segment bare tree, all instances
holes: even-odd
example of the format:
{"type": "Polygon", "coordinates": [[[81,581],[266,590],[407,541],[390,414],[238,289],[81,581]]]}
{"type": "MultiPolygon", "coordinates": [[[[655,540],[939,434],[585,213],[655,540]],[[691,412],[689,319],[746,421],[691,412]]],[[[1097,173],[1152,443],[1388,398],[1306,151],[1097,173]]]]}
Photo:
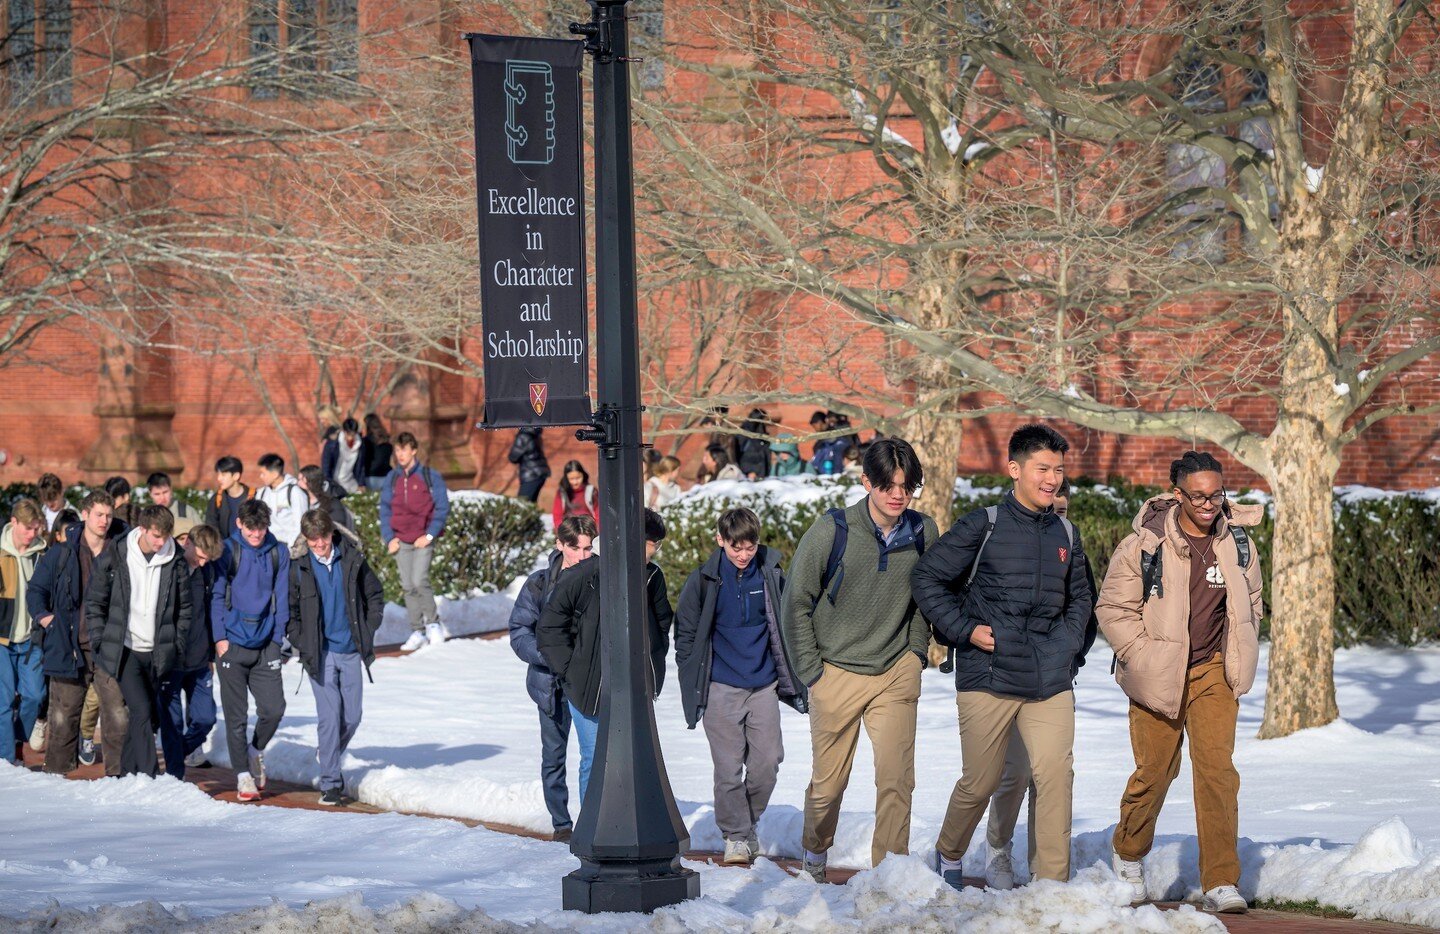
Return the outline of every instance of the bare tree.
{"type": "MultiPolygon", "coordinates": [[[[1208,441],[1266,478],[1275,496],[1272,652],[1263,736],[1281,735],[1334,720],[1332,491],[1344,447],[1385,418],[1437,412],[1433,387],[1420,385],[1416,365],[1440,351],[1431,248],[1437,91],[1432,30],[1418,28],[1424,1],[1354,0],[1324,26],[1273,0],[1239,0],[1136,6],[900,0],[864,9],[830,0],[758,0],[739,13],[719,3],[705,9],[709,31],[670,46],[669,63],[706,79],[701,90],[638,105],[648,136],[670,161],[666,184],[689,186],[707,207],[688,216],[650,215],[647,233],[702,261],[709,274],[755,289],[807,296],[908,349],[882,362],[915,389],[906,431],[924,444],[938,481],[952,477],[961,419],[995,408],[1065,419],[1103,431],[1208,441]]],[[[873,390],[867,404],[892,414],[901,407],[873,390]]]]}

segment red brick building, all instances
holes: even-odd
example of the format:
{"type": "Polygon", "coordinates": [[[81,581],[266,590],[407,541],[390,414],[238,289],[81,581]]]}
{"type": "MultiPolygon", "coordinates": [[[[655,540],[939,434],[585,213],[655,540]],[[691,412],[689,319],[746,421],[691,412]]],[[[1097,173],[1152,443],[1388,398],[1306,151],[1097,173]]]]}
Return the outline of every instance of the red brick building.
{"type": "MultiPolygon", "coordinates": [[[[183,323],[163,330],[145,349],[123,345],[85,328],[53,328],[42,333],[21,358],[5,367],[7,390],[0,393],[0,484],[30,479],[51,470],[69,481],[95,481],[120,472],[135,481],[154,469],[168,470],[186,484],[207,484],[215,458],[232,453],[251,466],[263,452],[289,450],[275,427],[278,420],[302,462],[319,462],[321,416],[315,392],[316,360],[283,339],[256,360],[258,372],[232,360],[178,350],[190,339],[183,323]],[[259,385],[270,398],[262,404],[259,385]]],[[[115,41],[154,51],[193,37],[216,36],[217,54],[243,55],[249,42],[284,43],[291,17],[301,13],[335,29],[354,28],[357,58],[319,66],[366,72],[367,35],[416,22],[406,40],[425,52],[456,52],[463,28],[500,31],[504,25],[481,15],[462,16],[441,0],[395,5],[364,0],[220,0],[218,15],[210,5],[172,0],[143,6],[115,41]]],[[[475,430],[482,390],[477,381],[434,370],[419,370],[382,395],[356,389],[376,379],[363,360],[333,359],[331,377],[346,416],[378,411],[395,432],[411,429],[428,449],[424,456],[459,484],[515,491],[515,471],[504,459],[511,435],[475,430]]],[[[1440,486],[1440,416],[1384,421],[1346,449],[1340,480],[1392,488],[1440,486]]],[[[1178,442],[1107,435],[1059,424],[1072,440],[1078,474],[1153,482],[1164,476],[1178,442]]],[[[1014,417],[989,417],[968,424],[960,460],[964,471],[997,471],[1014,417]]],[[[595,448],[574,441],[569,430],[547,431],[546,443],[554,472],[571,456],[593,465],[595,448]]],[[[1412,369],[1413,401],[1424,404],[1440,397],[1440,360],[1432,356],[1412,369]]],[[[887,352],[883,337],[858,331],[848,350],[861,358],[887,352]]],[[[804,433],[810,406],[769,406],[796,434],[804,433]]],[[[281,97],[255,104],[307,120],[313,104],[281,97]]],[[[651,11],[643,27],[658,35],[674,28],[673,3],[651,11]]],[[[693,474],[702,444],[694,435],[685,442],[686,474],[693,474]]],[[[1265,424],[1263,405],[1233,413],[1259,428],[1265,424]]],[[[77,49],[90,40],[77,6],[72,32],[77,49]]],[[[749,364],[759,384],[768,383],[764,359],[749,364]]],[[[681,332],[671,351],[679,360],[691,354],[681,332]]],[[[650,66],[642,80],[668,80],[663,71],[650,66]]],[[[884,387],[899,400],[907,386],[884,387]]],[[[811,304],[802,314],[827,316],[811,304]]],[[[1241,470],[1240,483],[1256,480],[1241,470]]]]}

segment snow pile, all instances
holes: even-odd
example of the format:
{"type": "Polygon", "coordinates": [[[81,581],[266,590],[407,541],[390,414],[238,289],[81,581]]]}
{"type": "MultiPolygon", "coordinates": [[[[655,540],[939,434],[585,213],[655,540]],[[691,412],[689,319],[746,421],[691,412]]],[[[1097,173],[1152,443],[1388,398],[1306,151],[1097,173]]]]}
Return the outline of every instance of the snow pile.
{"type": "Polygon", "coordinates": [[[741,500],[764,498],[774,505],[795,505],[811,503],[833,497],[838,493],[845,495],[847,503],[857,502],[863,494],[863,490],[856,481],[841,478],[837,476],[798,475],[791,477],[771,477],[758,480],[721,480],[695,486],[681,495],[675,502],[680,503],[712,499],[741,500]]]}
{"type": "MultiPolygon", "coordinates": [[[[457,598],[435,597],[440,619],[452,636],[487,633],[505,630],[515,598],[524,582],[525,577],[516,577],[504,591],[488,593],[476,590],[466,596],[457,598]]],[[[379,646],[403,643],[410,635],[411,629],[407,612],[403,605],[389,602],[385,608],[382,624],[375,634],[374,644],[379,646]]]]}

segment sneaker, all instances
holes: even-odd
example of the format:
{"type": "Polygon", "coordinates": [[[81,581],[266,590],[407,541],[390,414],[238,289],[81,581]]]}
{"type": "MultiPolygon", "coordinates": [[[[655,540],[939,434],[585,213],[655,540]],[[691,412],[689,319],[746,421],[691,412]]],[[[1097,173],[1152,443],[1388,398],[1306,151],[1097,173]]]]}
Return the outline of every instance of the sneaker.
{"type": "Polygon", "coordinates": [[[986,870],[986,883],[989,888],[999,890],[1010,890],[1014,888],[1015,883],[1013,867],[1009,853],[999,852],[992,856],[986,870]]]}
{"type": "Polygon", "coordinates": [[[826,854],[814,854],[806,849],[803,854],[802,865],[802,871],[817,883],[824,883],[827,858],[826,854]]]}
{"type": "Polygon", "coordinates": [[[936,869],[946,884],[957,891],[962,891],[965,887],[965,882],[963,874],[963,862],[958,860],[953,861],[943,857],[937,850],[935,857],[936,869]]]}
{"type": "Polygon", "coordinates": [[[46,741],[46,722],[42,719],[37,719],[33,727],[29,737],[29,744],[34,751],[39,752],[44,752],[46,741]]]}
{"type": "Polygon", "coordinates": [[[1146,901],[1148,897],[1142,862],[1125,860],[1112,852],[1112,867],[1117,877],[1130,887],[1131,901],[1133,905],[1146,901]]]}
{"type": "Polygon", "coordinates": [[[401,648],[401,652],[413,652],[428,644],[428,640],[425,632],[421,630],[413,631],[401,648]]]}
{"type": "Polygon", "coordinates": [[[751,862],[760,856],[760,846],[758,842],[758,836],[753,832],[747,837],[745,842],[750,854],[751,862]]]}
{"type": "Polygon", "coordinates": [[[554,842],[568,843],[572,840],[573,834],[573,827],[556,828],[552,834],[550,839],[554,842]]]}
{"type": "Polygon", "coordinates": [[[444,626],[440,622],[436,621],[428,624],[425,628],[425,635],[430,645],[439,645],[446,641],[450,635],[444,626]]]}
{"type": "Polygon", "coordinates": [[[96,761],[96,746],[93,739],[82,739],[79,744],[78,757],[80,764],[88,766],[93,765],[96,761]]]}
{"type": "Polygon", "coordinates": [[[1209,912],[1239,914],[1246,913],[1248,909],[1248,904],[1235,886],[1227,885],[1221,885],[1213,888],[1205,892],[1202,901],[1202,910],[1209,912]]]}
{"type": "Polygon", "coordinates": [[[344,806],[344,800],[341,789],[337,788],[331,788],[324,791],[319,798],[319,804],[327,806],[344,806]]]}
{"type": "Polygon", "coordinates": [[[752,861],[751,853],[747,841],[743,839],[725,839],[723,865],[750,865],[752,861]]]}
{"type": "Polygon", "coordinates": [[[187,768],[211,768],[212,766],[207,757],[203,747],[199,747],[185,757],[184,763],[187,768]]]}
{"type": "Polygon", "coordinates": [[[250,773],[244,772],[237,775],[237,799],[243,802],[258,801],[261,796],[255,780],[250,773]]]}
{"type": "Polygon", "coordinates": [[[257,789],[263,790],[266,786],[266,777],[264,764],[263,753],[252,745],[248,749],[248,756],[249,774],[253,775],[257,789]]]}

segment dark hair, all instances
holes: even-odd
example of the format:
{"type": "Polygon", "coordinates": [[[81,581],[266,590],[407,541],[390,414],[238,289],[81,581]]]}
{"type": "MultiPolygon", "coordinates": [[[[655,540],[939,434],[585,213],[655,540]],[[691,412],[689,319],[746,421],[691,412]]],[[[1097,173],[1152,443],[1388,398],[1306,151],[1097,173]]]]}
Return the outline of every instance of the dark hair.
{"type": "Polygon", "coordinates": [[[405,447],[418,450],[419,443],[414,434],[408,431],[405,431],[398,434],[395,440],[395,447],[405,447]]]}
{"type": "Polygon", "coordinates": [[[371,412],[364,415],[364,425],[367,438],[376,444],[389,443],[390,437],[378,414],[371,412]]]}
{"type": "Polygon", "coordinates": [[[1066,498],[1070,497],[1072,493],[1070,481],[1068,477],[1064,477],[1054,494],[1055,497],[1066,498]]]}
{"type": "Polygon", "coordinates": [[[658,542],[663,540],[667,533],[663,518],[655,511],[646,507],[644,511],[644,541],[649,542],[658,542]]]}
{"type": "Polygon", "coordinates": [[[300,532],[306,540],[331,537],[335,530],[335,524],[327,509],[323,506],[311,509],[303,514],[300,524],[300,532]]]}
{"type": "Polygon", "coordinates": [[[258,467],[280,473],[283,473],[285,469],[285,460],[276,453],[266,453],[258,461],[258,467]]]}
{"type": "Polygon", "coordinates": [[[223,456],[216,461],[214,470],[217,472],[222,472],[239,474],[243,473],[243,464],[239,459],[233,456],[223,456]]]}
{"type": "Polygon", "coordinates": [[[145,485],[148,488],[167,488],[172,486],[172,481],[168,474],[161,472],[154,472],[148,476],[145,485]]]}
{"type": "Polygon", "coordinates": [[[116,475],[109,478],[104,482],[104,490],[114,498],[118,499],[120,497],[129,495],[132,490],[131,485],[125,477],[116,475]]]}
{"type": "Polygon", "coordinates": [[[37,494],[42,501],[48,501],[63,494],[64,484],[56,474],[47,472],[41,475],[36,486],[37,494]]]}
{"type": "Polygon", "coordinates": [[[333,440],[337,438],[340,432],[340,428],[338,425],[330,424],[323,429],[322,434],[322,440],[327,441],[333,440]]]}
{"type": "Polygon", "coordinates": [[[818,421],[828,423],[828,418],[826,412],[821,410],[815,410],[810,417],[808,422],[812,427],[818,421]]]}
{"type": "Polygon", "coordinates": [[[53,528],[57,530],[64,530],[81,519],[80,515],[75,509],[67,507],[61,510],[54,521],[53,528]]]}
{"type": "Polygon", "coordinates": [[[240,525],[250,530],[269,529],[271,522],[271,512],[269,506],[261,500],[251,498],[241,505],[237,512],[237,519],[240,525]]]}
{"type": "Polygon", "coordinates": [[[1170,478],[1172,487],[1179,487],[1179,481],[1199,472],[1210,472],[1223,473],[1222,466],[1218,460],[1211,454],[1192,450],[1184,453],[1180,458],[1173,461],[1170,468],[1170,478]]]}
{"type": "Polygon", "coordinates": [[[737,507],[722,513],[717,522],[717,533],[721,539],[730,544],[753,542],[758,544],[761,533],[761,524],[757,515],[747,507],[737,507]]]}
{"type": "Polygon", "coordinates": [[[358,434],[360,430],[359,423],[352,417],[348,417],[341,423],[341,429],[352,434],[358,434]]]}
{"type": "Polygon", "coordinates": [[[144,507],[140,510],[136,520],[137,526],[144,529],[157,531],[164,535],[169,536],[174,531],[174,517],[168,507],[152,504],[144,507]]]}
{"type": "Polygon", "coordinates": [[[97,505],[103,505],[113,509],[114,505],[114,498],[104,491],[105,490],[91,490],[82,500],[80,506],[81,512],[86,511],[97,505]]]}
{"type": "Polygon", "coordinates": [[[583,475],[582,487],[590,485],[590,474],[578,460],[570,460],[565,463],[562,469],[559,483],[559,487],[565,500],[569,499],[575,491],[571,488],[567,475],[572,472],[579,472],[583,475]]]}
{"type": "Polygon", "coordinates": [[[1015,430],[1010,437],[1008,447],[1008,457],[1010,461],[1021,462],[1040,450],[1046,450],[1064,455],[1069,449],[1069,442],[1059,433],[1048,426],[1040,424],[1030,424],[1015,430]]]}
{"type": "Polygon", "coordinates": [[[588,515],[572,515],[565,518],[556,528],[556,539],[571,547],[577,546],[580,535],[588,536],[593,540],[598,534],[598,528],[593,518],[588,515]]]}
{"type": "Polygon", "coordinates": [[[715,464],[716,473],[731,463],[729,452],[725,446],[717,444],[712,444],[706,447],[706,451],[711,457],[715,464]]]}
{"type": "Polygon", "coordinates": [[[870,443],[863,456],[863,474],[876,488],[887,489],[892,485],[894,473],[898,470],[903,472],[906,493],[912,493],[924,483],[923,467],[918,456],[909,442],[898,438],[887,438],[870,443]]]}

